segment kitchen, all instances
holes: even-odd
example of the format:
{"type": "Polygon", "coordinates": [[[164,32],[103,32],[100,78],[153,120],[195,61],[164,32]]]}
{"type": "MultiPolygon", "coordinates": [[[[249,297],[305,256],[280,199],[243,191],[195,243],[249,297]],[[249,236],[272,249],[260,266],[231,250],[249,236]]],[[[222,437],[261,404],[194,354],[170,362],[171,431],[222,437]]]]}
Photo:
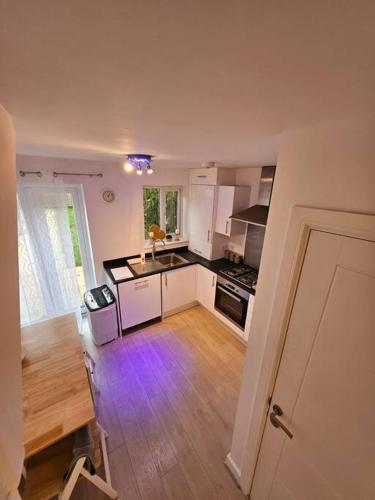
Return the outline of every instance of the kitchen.
{"type": "MultiPolygon", "coordinates": [[[[258,204],[249,208],[251,187],[234,185],[236,169],[213,167],[190,170],[188,215],[189,225],[189,241],[179,246],[178,240],[170,240],[169,249],[159,244],[157,253],[126,256],[102,262],[108,276],[107,282],[117,298],[119,322],[123,333],[148,321],[163,318],[198,304],[202,305],[244,342],[248,341],[265,229],[276,167],[263,167],[259,184],[258,204]]],[[[154,250],[157,241],[165,243],[158,239],[152,242],[154,250]]]]}
{"type": "Polygon", "coordinates": [[[374,498],[374,455],[375,250],[374,47],[375,2],[145,2],[88,0],[57,2],[12,0],[1,2],[0,155],[0,253],[2,314],[0,368],[0,499],[44,499],[202,500],[374,498]]]}
{"type": "MultiPolygon", "coordinates": [[[[152,163],[153,174],[138,175],[127,167],[127,161],[112,163],[18,155],[17,162],[19,190],[32,188],[38,192],[59,173],[59,189],[72,189],[79,179],[87,228],[86,235],[91,243],[91,259],[96,282],[85,295],[88,314],[82,321],[81,336],[85,346],[94,394],[96,413],[108,436],[108,457],[113,483],[117,490],[123,491],[134,477],[142,498],[148,496],[141,488],[150,488],[156,496],[158,488],[171,488],[169,476],[176,468],[165,462],[154,449],[156,432],[166,448],[178,446],[180,441],[170,429],[181,427],[193,442],[184,444],[183,449],[194,456],[194,469],[199,465],[205,472],[198,482],[199,488],[209,482],[212,497],[222,488],[229,498],[237,498],[236,487],[223,461],[230,447],[232,429],[255,296],[257,275],[252,269],[259,268],[261,241],[257,238],[258,246],[251,244],[250,218],[242,213],[262,199],[266,213],[275,168],[247,167],[224,167],[213,165],[196,168],[164,168],[156,158],[152,163]],[[129,408],[131,425],[142,425],[143,456],[154,453],[150,460],[159,469],[150,485],[136,475],[145,467],[138,463],[139,452],[132,440],[133,431],[127,428],[122,414],[124,404],[129,408]],[[207,425],[211,430],[211,446],[216,450],[209,460],[197,433],[207,433],[207,425]],[[128,474],[123,475],[118,466],[129,453],[132,465],[128,474]],[[23,175],[19,172],[40,171],[42,176],[23,175]],[[166,419],[169,428],[162,432],[159,426],[166,419]],[[163,214],[169,208],[170,212],[163,226],[163,214]],[[176,393],[184,396],[176,401],[176,393]]],[[[197,475],[185,472],[190,489],[196,487],[197,475]]],[[[84,275],[90,251],[82,262],[84,275]]],[[[180,457],[172,459],[182,467],[184,460],[180,457]]]]}

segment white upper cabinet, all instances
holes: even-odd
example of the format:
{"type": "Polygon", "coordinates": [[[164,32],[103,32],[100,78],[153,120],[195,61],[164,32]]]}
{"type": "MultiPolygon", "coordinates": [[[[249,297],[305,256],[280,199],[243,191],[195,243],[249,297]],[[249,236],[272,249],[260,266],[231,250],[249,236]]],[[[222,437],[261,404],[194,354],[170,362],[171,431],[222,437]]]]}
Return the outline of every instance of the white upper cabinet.
{"type": "Polygon", "coordinates": [[[216,281],[217,275],[206,268],[198,264],[197,275],[197,299],[200,303],[203,306],[207,309],[212,312],[214,311],[214,306],[216,285],[216,281]]]}
{"type": "Polygon", "coordinates": [[[213,224],[215,195],[215,186],[209,185],[191,185],[189,209],[189,249],[194,252],[208,259],[211,259],[212,251],[213,224]]]}
{"type": "Polygon", "coordinates": [[[192,305],[196,300],[196,268],[201,266],[194,265],[169,271],[162,273],[162,304],[163,316],[176,312],[192,305]]]}
{"type": "Polygon", "coordinates": [[[236,169],[232,168],[214,167],[206,168],[190,169],[190,184],[207,185],[234,184],[235,184],[236,169]]]}
{"type": "Polygon", "coordinates": [[[216,218],[215,229],[216,232],[230,237],[231,225],[231,221],[230,216],[246,208],[249,206],[250,192],[250,187],[246,186],[218,186],[216,218]]]}

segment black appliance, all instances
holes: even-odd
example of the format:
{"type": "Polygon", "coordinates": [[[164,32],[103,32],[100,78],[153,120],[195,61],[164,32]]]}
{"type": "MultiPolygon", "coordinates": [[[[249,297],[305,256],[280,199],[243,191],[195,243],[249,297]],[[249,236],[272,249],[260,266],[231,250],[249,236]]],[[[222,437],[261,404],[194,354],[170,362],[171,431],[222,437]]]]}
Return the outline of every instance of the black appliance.
{"type": "Polygon", "coordinates": [[[236,281],[240,284],[244,285],[248,288],[254,289],[255,291],[258,277],[258,273],[256,269],[250,266],[245,264],[237,265],[220,271],[222,275],[229,277],[236,281]]]}
{"type": "MultiPolygon", "coordinates": [[[[215,299],[215,309],[222,313],[243,330],[245,326],[250,292],[228,280],[225,277],[218,275],[217,279],[215,299]]],[[[225,271],[231,271],[231,268],[225,271]]]]}

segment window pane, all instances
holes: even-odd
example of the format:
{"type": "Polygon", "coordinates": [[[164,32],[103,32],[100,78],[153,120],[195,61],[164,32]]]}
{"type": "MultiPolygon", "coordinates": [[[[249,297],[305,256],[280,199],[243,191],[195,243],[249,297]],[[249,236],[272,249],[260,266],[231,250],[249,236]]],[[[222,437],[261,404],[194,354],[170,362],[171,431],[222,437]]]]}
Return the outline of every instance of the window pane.
{"type": "Polygon", "coordinates": [[[149,239],[149,227],[153,224],[160,225],[160,192],[159,188],[148,188],[144,187],[143,190],[144,221],[144,233],[145,239],[149,239]]]}
{"type": "Polygon", "coordinates": [[[166,233],[174,233],[178,226],[178,197],[179,191],[168,191],[166,194],[166,201],[165,199],[166,207],[166,233]]]}

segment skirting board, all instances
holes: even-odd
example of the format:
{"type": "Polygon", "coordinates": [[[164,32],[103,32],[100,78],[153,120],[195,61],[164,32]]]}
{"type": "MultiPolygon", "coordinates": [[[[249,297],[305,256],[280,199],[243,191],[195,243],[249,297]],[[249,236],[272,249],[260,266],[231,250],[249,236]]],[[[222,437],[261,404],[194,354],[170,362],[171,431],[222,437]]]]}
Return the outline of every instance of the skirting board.
{"type": "Polygon", "coordinates": [[[240,471],[239,469],[233,460],[230,453],[229,452],[226,456],[226,457],[224,462],[227,467],[229,470],[232,476],[238,485],[240,485],[240,471]]]}

